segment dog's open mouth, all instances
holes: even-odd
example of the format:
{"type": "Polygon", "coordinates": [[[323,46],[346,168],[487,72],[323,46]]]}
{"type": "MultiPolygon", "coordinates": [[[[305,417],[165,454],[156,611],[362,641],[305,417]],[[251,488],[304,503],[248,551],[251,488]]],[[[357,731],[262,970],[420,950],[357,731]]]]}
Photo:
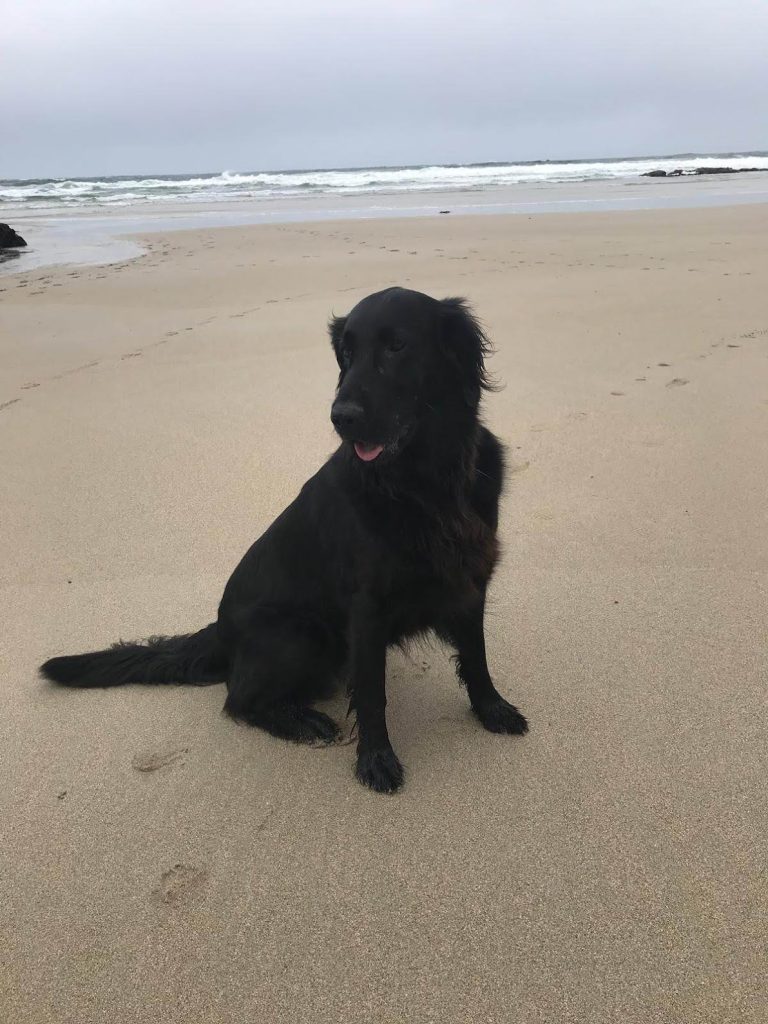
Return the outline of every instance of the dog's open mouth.
{"type": "Polygon", "coordinates": [[[354,442],[354,449],[358,458],[365,462],[370,462],[376,459],[384,450],[384,446],[380,444],[374,445],[368,444],[361,442],[354,442]]]}

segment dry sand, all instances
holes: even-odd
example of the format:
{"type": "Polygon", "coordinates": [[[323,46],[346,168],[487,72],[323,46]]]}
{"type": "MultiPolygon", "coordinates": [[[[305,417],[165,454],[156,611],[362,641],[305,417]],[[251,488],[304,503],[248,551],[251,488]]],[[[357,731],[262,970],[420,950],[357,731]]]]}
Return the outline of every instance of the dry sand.
{"type": "Polygon", "coordinates": [[[0,278],[0,406],[3,634],[0,699],[2,862],[0,1017],[11,1024],[324,1022],[763,1023],[768,1015],[765,982],[765,690],[768,665],[768,205],[716,210],[570,216],[441,218],[204,231],[155,236],[144,259],[103,268],[68,267],[0,278]],[[334,446],[327,413],[336,373],[323,328],[329,314],[392,282],[472,299],[496,342],[495,371],[507,388],[487,401],[487,419],[510,445],[512,470],[501,527],[506,558],[494,586],[488,627],[490,659],[499,687],[528,713],[533,731],[522,741],[485,734],[471,718],[443,650],[390,656],[390,734],[410,774],[401,796],[382,799],[356,785],[351,746],[319,750],[290,747],[222,718],[223,689],[143,688],[78,693],[53,690],[34,675],[43,658],[154,632],[186,631],[211,621],[225,580],[242,554],[334,446]]]}

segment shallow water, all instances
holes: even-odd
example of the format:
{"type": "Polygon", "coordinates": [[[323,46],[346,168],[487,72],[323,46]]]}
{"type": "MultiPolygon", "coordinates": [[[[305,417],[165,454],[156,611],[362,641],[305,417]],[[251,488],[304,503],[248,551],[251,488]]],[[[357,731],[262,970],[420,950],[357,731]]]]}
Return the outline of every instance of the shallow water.
{"type": "Polygon", "coordinates": [[[397,217],[426,217],[444,214],[511,214],[522,215],[695,207],[768,202],[768,170],[752,174],[669,178],[616,178],[565,183],[551,181],[472,190],[454,190],[384,194],[304,196],[184,204],[180,206],[148,204],[101,210],[87,209],[59,211],[26,209],[3,204],[1,216],[26,238],[29,247],[14,253],[0,264],[0,274],[65,263],[98,264],[123,261],[141,255],[144,250],[136,237],[158,232],[261,224],[397,217]]]}

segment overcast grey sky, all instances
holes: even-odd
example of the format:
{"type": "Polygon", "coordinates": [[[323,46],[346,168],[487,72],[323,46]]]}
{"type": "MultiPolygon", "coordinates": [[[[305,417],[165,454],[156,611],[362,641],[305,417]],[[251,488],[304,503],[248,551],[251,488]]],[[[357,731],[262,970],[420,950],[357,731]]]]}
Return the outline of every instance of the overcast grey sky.
{"type": "Polygon", "coordinates": [[[295,168],[657,154],[666,152],[768,149],[768,0],[473,0],[392,0],[388,2],[269,0],[0,0],[0,178],[295,168]]]}

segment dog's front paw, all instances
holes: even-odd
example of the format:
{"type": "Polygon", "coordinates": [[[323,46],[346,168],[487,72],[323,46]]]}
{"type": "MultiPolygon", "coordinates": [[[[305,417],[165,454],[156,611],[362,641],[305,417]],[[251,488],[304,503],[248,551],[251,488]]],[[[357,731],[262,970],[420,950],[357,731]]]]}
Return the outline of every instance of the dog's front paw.
{"type": "Polygon", "coordinates": [[[404,769],[391,747],[358,752],[356,775],[359,781],[367,787],[377,792],[392,794],[402,786],[404,779],[404,769]]]}
{"type": "Polygon", "coordinates": [[[528,730],[528,724],[524,715],[513,705],[499,697],[498,699],[479,706],[474,709],[476,715],[485,729],[494,733],[518,735],[524,735],[528,730]]]}

